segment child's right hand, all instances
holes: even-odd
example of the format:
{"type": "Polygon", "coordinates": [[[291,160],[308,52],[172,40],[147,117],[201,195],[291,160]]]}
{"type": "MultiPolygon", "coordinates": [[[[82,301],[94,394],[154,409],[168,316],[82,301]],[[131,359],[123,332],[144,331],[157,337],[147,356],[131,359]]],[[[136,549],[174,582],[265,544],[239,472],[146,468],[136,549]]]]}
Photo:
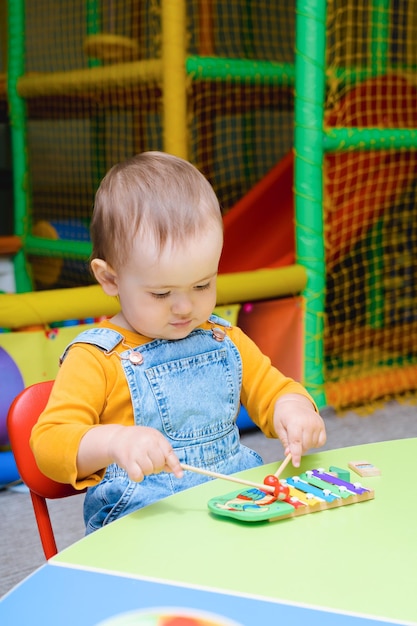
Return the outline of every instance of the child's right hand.
{"type": "Polygon", "coordinates": [[[136,482],[141,482],[145,476],[163,471],[172,472],[180,479],[183,475],[179,460],[168,441],[160,432],[153,428],[141,426],[102,425],[91,429],[85,434],[80,443],[77,461],[77,465],[79,478],[84,478],[114,463],[125,469],[130,479],[136,482]]]}
{"type": "Polygon", "coordinates": [[[141,482],[145,476],[164,471],[173,472],[178,478],[182,477],[183,473],[178,459],[167,439],[157,430],[151,427],[137,426],[129,427],[124,426],[115,434],[110,443],[114,462],[126,470],[131,480],[141,482]]]}

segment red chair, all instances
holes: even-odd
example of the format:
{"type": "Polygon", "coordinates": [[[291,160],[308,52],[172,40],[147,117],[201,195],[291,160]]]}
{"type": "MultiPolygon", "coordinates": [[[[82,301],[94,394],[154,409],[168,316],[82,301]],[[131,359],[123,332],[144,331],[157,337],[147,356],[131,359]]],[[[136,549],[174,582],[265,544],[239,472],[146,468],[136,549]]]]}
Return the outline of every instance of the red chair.
{"type": "Polygon", "coordinates": [[[30,386],[23,390],[14,400],[9,410],[7,418],[7,424],[10,442],[20,477],[29,489],[43,550],[47,559],[53,556],[58,552],[57,547],[46,500],[63,498],[79,494],[83,491],[76,490],[70,485],[56,482],[43,475],[37,465],[29,444],[32,429],[48,400],[54,381],[45,381],[30,386]]]}

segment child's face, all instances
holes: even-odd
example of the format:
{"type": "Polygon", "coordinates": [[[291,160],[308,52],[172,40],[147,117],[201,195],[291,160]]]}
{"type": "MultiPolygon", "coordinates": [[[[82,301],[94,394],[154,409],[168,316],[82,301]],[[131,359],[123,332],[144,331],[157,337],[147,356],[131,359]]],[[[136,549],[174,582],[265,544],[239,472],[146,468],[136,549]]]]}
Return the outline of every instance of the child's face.
{"type": "Polygon", "coordinates": [[[221,228],[216,226],[173,248],[169,242],[161,252],[157,251],[154,242],[150,239],[136,238],[128,263],[114,276],[122,311],[112,320],[117,324],[151,338],[180,339],[185,337],[209,317],[216,305],[216,280],[223,239],[221,228]]]}

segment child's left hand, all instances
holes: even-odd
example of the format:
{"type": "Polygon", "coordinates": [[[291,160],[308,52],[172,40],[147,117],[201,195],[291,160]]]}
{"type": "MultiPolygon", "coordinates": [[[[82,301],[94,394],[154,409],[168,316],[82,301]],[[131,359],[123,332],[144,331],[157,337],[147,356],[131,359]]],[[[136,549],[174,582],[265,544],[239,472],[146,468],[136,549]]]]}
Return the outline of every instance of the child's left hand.
{"type": "Polygon", "coordinates": [[[274,410],[274,427],[277,435],[284,447],[285,455],[291,453],[292,457],[292,463],[294,467],[299,467],[301,460],[301,456],[311,448],[321,447],[326,441],[326,435],[324,422],[319,413],[315,411],[314,407],[308,398],[298,394],[288,394],[283,396],[276,402],[274,410]]]}

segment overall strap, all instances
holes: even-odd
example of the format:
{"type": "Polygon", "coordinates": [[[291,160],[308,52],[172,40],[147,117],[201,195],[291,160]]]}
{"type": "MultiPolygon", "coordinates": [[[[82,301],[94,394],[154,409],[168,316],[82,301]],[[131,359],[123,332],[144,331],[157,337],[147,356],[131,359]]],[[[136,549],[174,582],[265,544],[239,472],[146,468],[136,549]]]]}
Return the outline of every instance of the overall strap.
{"type": "Polygon", "coordinates": [[[123,335],[120,333],[114,330],[106,328],[91,328],[82,332],[68,344],[60,358],[60,364],[63,362],[71,346],[78,343],[84,343],[96,346],[98,348],[106,352],[115,349],[118,344],[123,340],[123,335]]]}
{"type": "Polygon", "coordinates": [[[209,322],[212,323],[229,328],[233,325],[229,322],[229,321],[218,316],[214,314],[212,314],[208,319],[209,322]]]}
{"type": "MultiPolygon", "coordinates": [[[[88,329],[82,332],[68,344],[60,358],[60,364],[63,362],[71,346],[77,343],[85,343],[93,345],[102,350],[110,353],[124,338],[122,334],[112,329],[99,327],[88,329]]],[[[209,322],[218,325],[218,326],[231,327],[230,322],[214,314],[209,317],[209,322]]]]}

